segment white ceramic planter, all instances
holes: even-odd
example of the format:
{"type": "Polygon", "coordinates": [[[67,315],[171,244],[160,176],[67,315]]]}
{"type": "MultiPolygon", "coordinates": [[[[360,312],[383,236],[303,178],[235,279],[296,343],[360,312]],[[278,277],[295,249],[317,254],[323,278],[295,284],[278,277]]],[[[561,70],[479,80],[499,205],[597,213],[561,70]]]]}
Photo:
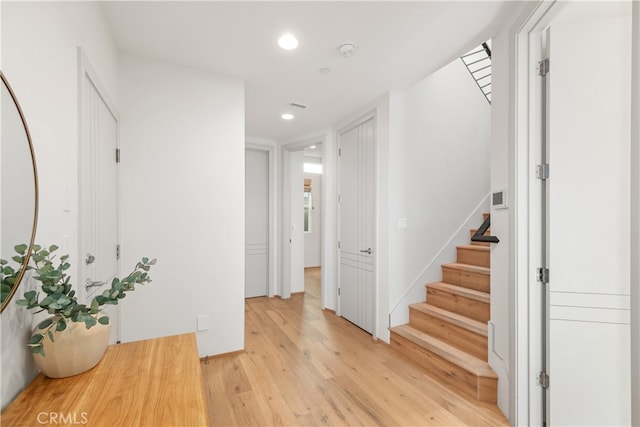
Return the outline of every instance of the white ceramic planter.
{"type": "Polygon", "coordinates": [[[84,323],[68,321],[66,330],[59,332],[54,332],[54,339],[53,343],[45,334],[43,342],[45,354],[44,358],[41,354],[33,354],[35,363],[45,376],[52,378],[63,378],[79,374],[89,370],[99,363],[106,351],[111,333],[111,325],[97,324],[88,330],[84,323]]]}

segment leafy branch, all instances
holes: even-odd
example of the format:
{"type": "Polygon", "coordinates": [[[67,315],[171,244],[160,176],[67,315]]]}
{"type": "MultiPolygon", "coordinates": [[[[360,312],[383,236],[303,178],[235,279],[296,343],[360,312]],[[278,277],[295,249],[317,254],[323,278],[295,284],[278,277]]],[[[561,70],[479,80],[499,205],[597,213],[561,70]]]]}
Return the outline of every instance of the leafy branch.
{"type": "Polygon", "coordinates": [[[26,252],[27,248],[27,244],[21,244],[14,247],[14,248],[18,254],[12,258],[19,266],[17,269],[9,265],[7,260],[0,259],[0,303],[4,302],[11,292],[16,283],[17,278],[21,270],[26,252]]]}
{"type": "MultiPolygon", "coordinates": [[[[36,331],[28,342],[32,352],[45,356],[43,344],[45,335],[54,342],[54,332],[60,332],[66,329],[68,322],[83,322],[88,330],[99,323],[106,326],[109,322],[109,317],[100,311],[104,305],[117,305],[119,300],[123,299],[127,292],[135,290],[135,285],[150,283],[151,279],[148,273],[151,267],[156,264],[156,259],[143,258],[136,265],[132,272],[122,279],[114,278],[111,283],[111,287],[101,294],[94,297],[89,305],[79,303],[74,289],[70,281],[70,276],[65,272],[71,267],[68,261],[70,255],[63,255],[57,261],[55,253],[59,248],[55,244],[46,248],[39,245],[34,245],[31,254],[31,262],[35,265],[26,267],[35,271],[34,279],[41,282],[41,290],[45,293],[44,298],[40,301],[40,293],[34,290],[24,292],[24,298],[15,302],[27,309],[35,309],[34,314],[45,311],[54,316],[44,320],[37,325],[36,331]]],[[[16,261],[26,255],[26,248],[16,247],[18,254],[14,259],[16,261]]]]}

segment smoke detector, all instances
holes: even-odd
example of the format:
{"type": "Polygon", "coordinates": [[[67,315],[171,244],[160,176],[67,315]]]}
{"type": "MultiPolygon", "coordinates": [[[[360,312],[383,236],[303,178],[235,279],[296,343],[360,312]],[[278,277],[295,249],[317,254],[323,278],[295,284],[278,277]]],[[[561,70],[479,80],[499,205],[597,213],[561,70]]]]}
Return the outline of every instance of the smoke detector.
{"type": "Polygon", "coordinates": [[[341,56],[347,58],[352,56],[355,50],[355,45],[354,45],[350,43],[346,43],[339,46],[338,51],[341,56]]]}

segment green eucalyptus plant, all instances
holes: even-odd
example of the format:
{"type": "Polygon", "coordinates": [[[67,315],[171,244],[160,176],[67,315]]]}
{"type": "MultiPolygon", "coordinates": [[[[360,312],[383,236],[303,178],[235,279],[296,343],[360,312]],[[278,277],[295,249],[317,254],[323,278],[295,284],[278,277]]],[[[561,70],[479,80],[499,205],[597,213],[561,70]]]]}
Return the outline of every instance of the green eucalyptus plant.
{"type": "MultiPolygon", "coordinates": [[[[11,291],[15,285],[17,278],[21,269],[12,267],[7,260],[0,259],[0,303],[4,302],[11,292],[11,291]]],[[[24,260],[24,254],[27,249],[27,245],[23,244],[13,247],[20,254],[11,258],[21,266],[24,260]]]]}
{"type": "MultiPolygon", "coordinates": [[[[30,265],[26,268],[35,272],[33,278],[40,282],[44,298],[40,300],[40,293],[34,290],[24,292],[24,298],[15,302],[27,309],[37,309],[34,314],[45,311],[54,316],[44,320],[37,325],[36,331],[29,340],[28,345],[33,353],[45,355],[43,343],[46,335],[50,340],[54,342],[54,332],[60,332],[66,330],[68,322],[83,322],[88,330],[99,323],[105,325],[109,324],[109,317],[100,310],[105,305],[117,305],[119,300],[123,299],[127,292],[135,290],[135,285],[150,283],[151,279],[148,273],[151,267],[156,264],[156,259],[143,258],[136,265],[132,272],[122,279],[114,278],[111,283],[111,287],[101,294],[94,297],[89,305],[79,303],[70,280],[70,276],[65,272],[72,266],[68,263],[69,255],[60,256],[57,260],[55,253],[59,248],[55,244],[47,248],[39,245],[33,245],[31,253],[30,265]]],[[[12,259],[17,262],[21,262],[27,254],[27,246],[19,245],[14,248],[18,254],[12,259]]]]}

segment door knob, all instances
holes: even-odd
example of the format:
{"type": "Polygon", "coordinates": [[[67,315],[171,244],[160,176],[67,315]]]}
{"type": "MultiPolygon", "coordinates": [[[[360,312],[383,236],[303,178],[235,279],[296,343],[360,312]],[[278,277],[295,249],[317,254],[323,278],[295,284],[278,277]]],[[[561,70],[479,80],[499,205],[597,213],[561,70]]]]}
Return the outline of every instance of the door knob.
{"type": "Polygon", "coordinates": [[[95,256],[89,253],[87,253],[85,259],[85,260],[86,265],[93,264],[91,263],[95,262],[95,256]]]}
{"type": "Polygon", "coordinates": [[[373,249],[369,248],[366,250],[360,250],[361,253],[366,253],[370,255],[372,254],[372,250],[373,249]]]}

